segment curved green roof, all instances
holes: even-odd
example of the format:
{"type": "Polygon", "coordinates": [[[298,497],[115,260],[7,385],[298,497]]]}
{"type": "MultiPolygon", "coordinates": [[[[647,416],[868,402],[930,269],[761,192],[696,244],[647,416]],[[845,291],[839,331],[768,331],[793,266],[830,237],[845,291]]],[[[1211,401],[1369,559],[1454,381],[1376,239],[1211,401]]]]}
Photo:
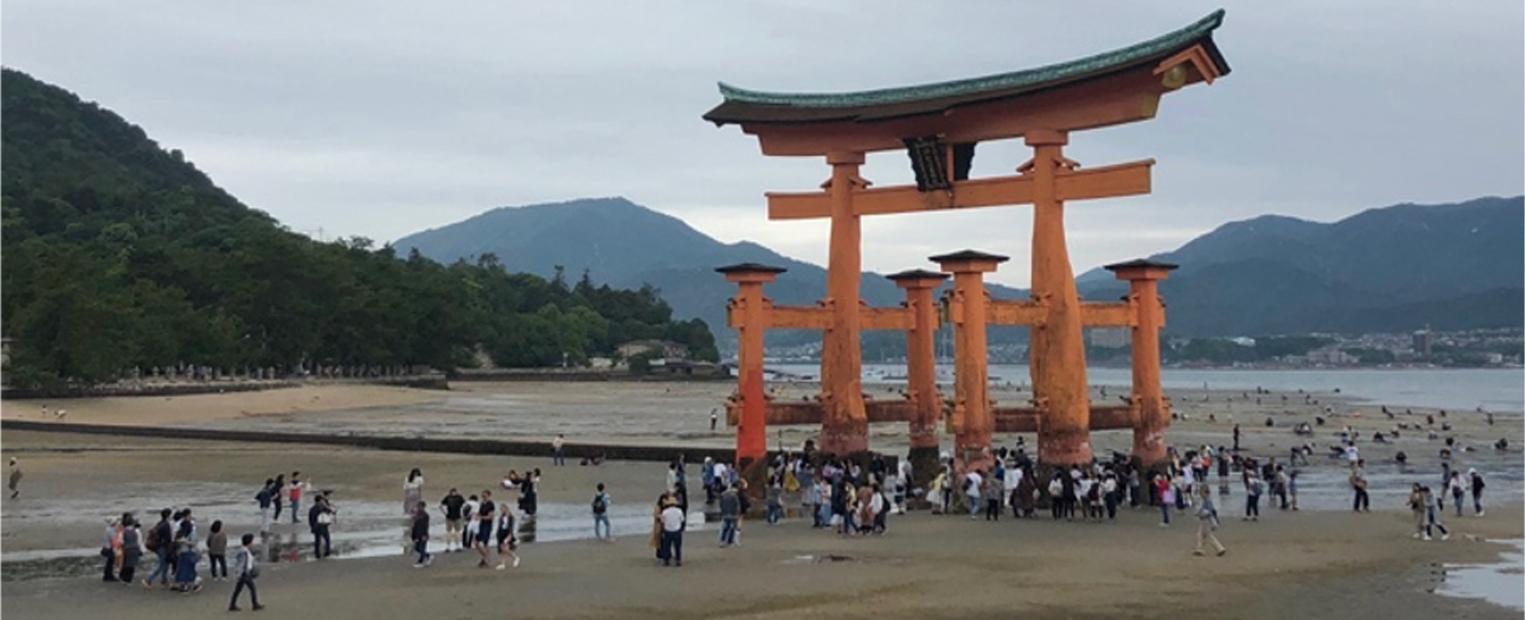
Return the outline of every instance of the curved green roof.
{"type": "Polygon", "coordinates": [[[1188,26],[1146,41],[1112,51],[1052,65],[980,77],[912,86],[840,93],[784,93],[747,90],[721,82],[718,87],[725,101],[703,117],[716,123],[758,121],[827,120],[865,116],[879,117],[929,112],[914,104],[944,101],[951,106],[984,96],[1005,96],[1107,73],[1148,61],[1160,59],[1204,41],[1221,75],[1230,71],[1211,41],[1211,33],[1221,25],[1225,12],[1219,9],[1188,26]],[[902,108],[877,114],[868,108],[902,108]],[[779,115],[783,108],[800,113],[779,115]],[[834,114],[833,111],[858,111],[853,114],[834,114]]]}

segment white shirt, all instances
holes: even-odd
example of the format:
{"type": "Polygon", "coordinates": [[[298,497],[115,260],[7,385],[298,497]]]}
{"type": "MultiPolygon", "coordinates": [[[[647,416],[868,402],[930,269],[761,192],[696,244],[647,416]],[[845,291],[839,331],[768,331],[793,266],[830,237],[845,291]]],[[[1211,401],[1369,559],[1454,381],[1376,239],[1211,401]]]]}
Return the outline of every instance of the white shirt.
{"type": "Polygon", "coordinates": [[[971,472],[966,475],[966,478],[970,483],[966,494],[971,497],[977,497],[980,495],[981,487],[983,480],[982,476],[976,472],[971,472]]]}
{"type": "Polygon", "coordinates": [[[676,506],[670,506],[661,511],[661,518],[663,530],[667,532],[677,532],[681,530],[685,520],[685,516],[682,510],[676,506]]]}
{"type": "Polygon", "coordinates": [[[1358,449],[1355,445],[1349,445],[1346,449],[1346,455],[1349,462],[1353,463],[1359,460],[1358,449]]]}
{"type": "Polygon", "coordinates": [[[905,484],[909,485],[912,478],[912,465],[907,458],[907,460],[902,460],[899,465],[899,476],[905,484]]]}
{"type": "Polygon", "coordinates": [[[1009,490],[1015,490],[1019,485],[1023,476],[1023,472],[1021,468],[1014,467],[1006,470],[1005,487],[1009,490]]]}
{"type": "Polygon", "coordinates": [[[1117,489],[1117,483],[1115,479],[1111,478],[1106,478],[1102,484],[1102,491],[1105,493],[1114,493],[1117,489]]]}

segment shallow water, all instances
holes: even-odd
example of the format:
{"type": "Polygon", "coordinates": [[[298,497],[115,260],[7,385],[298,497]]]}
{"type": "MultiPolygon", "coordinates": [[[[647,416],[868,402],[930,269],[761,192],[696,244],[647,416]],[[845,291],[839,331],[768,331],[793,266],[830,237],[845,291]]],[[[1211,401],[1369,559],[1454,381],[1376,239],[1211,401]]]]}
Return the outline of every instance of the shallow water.
{"type": "Polygon", "coordinates": [[[1435,591],[1441,595],[1464,598],[1479,598],[1495,604],[1525,612],[1525,590],[1522,586],[1522,576],[1525,572],[1525,540],[1507,540],[1502,542],[1510,545],[1515,551],[1503,553],[1498,562],[1484,565],[1447,565],[1444,581],[1435,591]]]}
{"type": "MultiPolygon", "coordinates": [[[[340,518],[332,530],[332,558],[339,559],[411,555],[411,543],[405,543],[403,521],[394,502],[343,502],[338,505],[340,518]]],[[[99,576],[103,567],[98,547],[81,548],[51,548],[4,552],[0,559],[5,568],[0,577],[7,581],[43,578],[99,576]]],[[[520,541],[525,544],[593,538],[592,523],[585,504],[540,502],[536,519],[532,523],[517,513],[520,541]]],[[[256,545],[263,561],[271,563],[313,561],[312,538],[305,524],[282,522],[270,536],[257,539],[256,545]]],[[[222,518],[232,538],[258,528],[258,514],[242,503],[215,501],[194,502],[197,512],[212,515],[247,515],[243,518],[222,518]]],[[[614,536],[646,536],[650,530],[651,518],[648,505],[610,505],[610,524],[614,536]]],[[[93,510],[81,513],[90,503],[84,500],[60,500],[7,518],[28,519],[46,518],[65,519],[74,514],[96,514],[93,510]]],[[[443,519],[432,516],[430,552],[442,552],[445,548],[443,519]]],[[[157,561],[146,553],[138,571],[143,576],[157,561]]],[[[203,538],[211,520],[198,521],[199,537],[203,538]]],[[[205,576],[208,564],[204,557],[199,563],[199,572],[205,576]]],[[[147,505],[166,505],[161,501],[148,500],[147,505]]],[[[177,490],[195,485],[176,485],[177,490]]]]}

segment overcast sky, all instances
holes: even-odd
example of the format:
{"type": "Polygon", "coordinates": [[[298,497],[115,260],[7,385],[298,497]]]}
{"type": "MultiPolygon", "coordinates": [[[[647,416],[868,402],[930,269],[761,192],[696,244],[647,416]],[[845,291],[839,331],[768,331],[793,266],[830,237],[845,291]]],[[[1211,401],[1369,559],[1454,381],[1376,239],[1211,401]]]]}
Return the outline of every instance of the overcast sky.
{"type": "MultiPolygon", "coordinates": [[[[716,80],[758,89],[808,91],[853,90],[965,77],[1037,66],[1127,45],[1188,24],[1218,7],[1219,2],[566,2],[160,2],[5,0],[2,62],[114,109],[168,148],[178,148],[229,192],[299,231],[388,240],[498,207],[615,194],[675,216],[724,241],[754,240],[796,258],[825,263],[827,222],[768,222],[763,191],[814,189],[829,173],[821,159],[763,158],[753,138],[698,118],[719,101],[716,80]]],[[[1525,23],[1520,0],[1280,2],[1228,2],[1226,22],[1215,37],[1234,72],[1214,85],[1198,85],[1166,96],[1154,121],[1072,135],[1068,155],[1088,166],[1155,157],[1153,195],[1071,203],[1066,220],[1075,270],[1170,249],[1227,221],[1276,212],[1325,222],[1398,202],[1439,202],[1522,193],[1525,23]]],[[[864,267],[885,272],[926,265],[929,254],[968,247],[1016,256],[994,280],[1019,286],[1027,282],[1031,211],[1024,206],[864,219],[864,267]]],[[[1018,143],[983,144],[975,161],[975,175],[1006,174],[1027,157],[1018,143]]],[[[911,181],[904,153],[872,155],[863,175],[880,186],[911,181]]]]}

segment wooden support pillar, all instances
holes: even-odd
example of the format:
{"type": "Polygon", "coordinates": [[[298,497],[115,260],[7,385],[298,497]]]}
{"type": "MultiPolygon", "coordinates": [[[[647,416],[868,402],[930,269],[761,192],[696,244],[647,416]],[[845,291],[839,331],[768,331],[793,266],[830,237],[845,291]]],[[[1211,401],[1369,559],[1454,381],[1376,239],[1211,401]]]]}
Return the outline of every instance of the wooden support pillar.
{"type": "Polygon", "coordinates": [[[911,316],[911,324],[907,332],[907,386],[913,413],[909,426],[910,434],[910,448],[908,456],[912,465],[913,478],[912,487],[925,487],[937,473],[939,457],[939,442],[937,427],[942,405],[936,382],[934,337],[938,326],[936,301],[932,298],[934,289],[946,279],[948,275],[922,270],[911,270],[887,276],[906,292],[905,305],[911,316]]]}
{"type": "Polygon", "coordinates": [[[987,308],[988,300],[983,284],[983,273],[995,271],[999,263],[1006,261],[1008,257],[966,250],[956,253],[931,257],[932,261],[939,263],[942,271],[954,274],[954,290],[950,315],[955,327],[955,417],[960,420],[955,436],[955,456],[961,471],[987,468],[992,462],[991,440],[994,429],[994,415],[989,403],[988,390],[987,308]]]}
{"type": "Polygon", "coordinates": [[[1091,462],[1092,449],[1089,439],[1089,404],[1080,303],[1068,254],[1064,230],[1063,204],[1056,189],[1056,178],[1062,170],[1074,169],[1074,163],[1063,157],[1062,146],[1068,142],[1066,134],[1058,131],[1034,130],[1026,133],[1025,142],[1034,148],[1034,158],[1018,171],[1033,178],[1032,192],[1034,208],[1031,285],[1032,297],[1047,310],[1043,322],[1030,331],[1030,366],[1036,404],[1042,415],[1039,427],[1039,459],[1045,466],[1062,466],[1091,462]]]}
{"type": "Polygon", "coordinates": [[[737,426],[735,464],[749,483],[749,492],[759,497],[763,493],[766,469],[766,401],[763,372],[764,342],[769,301],[763,294],[763,285],[774,281],[785,269],[752,263],[744,263],[716,269],[739,287],[737,295],[730,300],[734,327],[738,333],[738,392],[741,404],[741,416],[737,426]]]}
{"type": "Polygon", "coordinates": [[[1164,305],[1158,294],[1157,282],[1166,278],[1175,265],[1144,260],[1136,260],[1105,266],[1120,280],[1127,280],[1130,285],[1130,303],[1135,307],[1136,316],[1131,336],[1132,364],[1132,407],[1134,414],[1133,457],[1141,467],[1150,468],[1161,464],[1166,458],[1165,432],[1170,420],[1169,404],[1164,398],[1161,382],[1160,330],[1164,325],[1164,305]]]}
{"type": "Polygon", "coordinates": [[[842,457],[865,452],[867,448],[867,418],[862,394],[861,377],[861,321],[860,317],[861,235],[859,215],[853,209],[853,192],[868,185],[859,175],[859,166],[865,161],[863,152],[831,152],[826,158],[833,171],[826,188],[831,198],[831,223],[826,304],[830,312],[830,322],[823,336],[821,379],[821,397],[824,407],[820,443],[821,452],[842,457]]]}

